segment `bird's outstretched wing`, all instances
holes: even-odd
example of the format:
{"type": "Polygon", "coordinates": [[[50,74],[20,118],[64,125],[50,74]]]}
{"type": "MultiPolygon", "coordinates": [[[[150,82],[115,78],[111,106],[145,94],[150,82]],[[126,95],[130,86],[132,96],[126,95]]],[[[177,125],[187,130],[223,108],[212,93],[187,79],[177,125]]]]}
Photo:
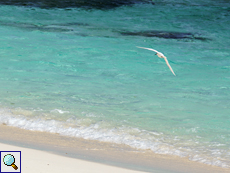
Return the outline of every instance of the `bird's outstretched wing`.
{"type": "Polygon", "coordinates": [[[176,76],[173,70],[168,61],[166,57],[165,56],[163,57],[167,65],[173,74],[176,76]]]}
{"type": "Polygon", "coordinates": [[[156,50],[150,48],[140,47],[136,46],[136,47],[149,50],[153,51],[157,53],[161,53],[156,50]]]}
{"type": "Polygon", "coordinates": [[[157,54],[160,58],[164,58],[165,61],[167,65],[173,74],[176,76],[174,72],[167,59],[162,53],[157,51],[157,50],[149,48],[141,47],[135,46],[139,48],[145,49],[156,52],[157,54]]]}

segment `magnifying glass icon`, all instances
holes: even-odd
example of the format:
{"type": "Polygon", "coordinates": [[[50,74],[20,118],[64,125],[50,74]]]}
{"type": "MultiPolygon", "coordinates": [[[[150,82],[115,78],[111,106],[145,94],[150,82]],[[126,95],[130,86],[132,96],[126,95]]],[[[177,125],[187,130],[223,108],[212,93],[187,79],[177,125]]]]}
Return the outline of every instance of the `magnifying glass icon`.
{"type": "Polygon", "coordinates": [[[8,154],[4,156],[3,160],[4,164],[8,166],[12,166],[16,171],[18,168],[15,164],[15,159],[13,155],[9,154],[8,154]]]}

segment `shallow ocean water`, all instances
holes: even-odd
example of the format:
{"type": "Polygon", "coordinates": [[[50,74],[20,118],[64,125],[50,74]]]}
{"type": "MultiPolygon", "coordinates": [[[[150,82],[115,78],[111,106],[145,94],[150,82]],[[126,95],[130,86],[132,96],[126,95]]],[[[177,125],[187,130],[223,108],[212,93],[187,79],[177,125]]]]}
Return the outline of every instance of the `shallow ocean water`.
{"type": "Polygon", "coordinates": [[[222,167],[230,167],[230,81],[230,48],[230,35],[229,31],[230,7],[228,1],[155,1],[155,5],[145,4],[139,4],[107,10],[90,10],[75,8],[63,9],[59,8],[43,9],[35,7],[29,7],[1,5],[0,32],[0,96],[0,122],[25,129],[45,131],[89,139],[126,144],[136,148],[149,149],[157,153],[177,155],[187,157],[191,160],[222,167]],[[163,60],[154,55],[154,52],[137,48],[136,46],[153,48],[165,54],[177,76],[173,75],[163,60]],[[189,38],[164,38],[167,33],[171,36],[182,32],[189,38]],[[155,37],[150,37],[145,34],[155,34],[155,37]]]}

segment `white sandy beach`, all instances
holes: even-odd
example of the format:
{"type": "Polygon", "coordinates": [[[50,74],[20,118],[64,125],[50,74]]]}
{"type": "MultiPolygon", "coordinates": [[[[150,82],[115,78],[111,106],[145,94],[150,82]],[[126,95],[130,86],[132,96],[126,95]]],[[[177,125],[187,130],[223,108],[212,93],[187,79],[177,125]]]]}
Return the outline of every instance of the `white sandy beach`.
{"type": "MultiPolygon", "coordinates": [[[[59,173],[68,172],[70,173],[74,172],[89,173],[105,173],[109,172],[124,173],[142,173],[139,171],[135,171],[117,167],[105,165],[98,163],[91,162],[72,158],[62,156],[38,150],[21,147],[5,144],[0,143],[0,147],[1,151],[20,151],[22,152],[21,169],[23,173],[45,173],[49,172],[52,173],[52,172],[59,173]]],[[[13,167],[12,169],[12,173],[14,171],[13,167]]]]}

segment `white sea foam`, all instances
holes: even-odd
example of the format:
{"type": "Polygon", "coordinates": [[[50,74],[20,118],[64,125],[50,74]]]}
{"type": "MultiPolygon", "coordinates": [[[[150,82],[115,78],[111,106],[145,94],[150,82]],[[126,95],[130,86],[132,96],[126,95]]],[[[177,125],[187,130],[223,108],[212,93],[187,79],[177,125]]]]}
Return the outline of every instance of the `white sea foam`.
{"type": "MultiPolygon", "coordinates": [[[[117,127],[105,128],[102,124],[106,122],[100,122],[88,124],[89,123],[84,124],[85,119],[69,119],[65,122],[63,121],[51,120],[47,120],[43,118],[29,118],[25,116],[21,115],[20,116],[13,114],[10,109],[0,109],[0,123],[4,123],[10,126],[13,126],[28,130],[39,131],[44,131],[52,133],[58,133],[61,135],[75,137],[80,137],[85,139],[89,139],[120,144],[125,144],[138,149],[149,149],[156,153],[162,154],[175,155],[183,157],[189,157],[189,160],[200,162],[211,165],[229,168],[229,161],[222,161],[225,159],[219,158],[212,158],[212,157],[199,154],[193,154],[196,153],[194,148],[177,147],[169,143],[165,140],[166,136],[162,133],[156,132],[149,132],[145,130],[141,130],[137,128],[125,127],[117,127]]],[[[216,151],[212,154],[218,154],[218,151],[216,151]]],[[[174,140],[177,141],[178,139],[174,140]]]]}
{"type": "Polygon", "coordinates": [[[64,111],[59,109],[55,109],[50,111],[51,112],[57,112],[61,114],[68,113],[70,112],[68,111],[64,111]]]}

